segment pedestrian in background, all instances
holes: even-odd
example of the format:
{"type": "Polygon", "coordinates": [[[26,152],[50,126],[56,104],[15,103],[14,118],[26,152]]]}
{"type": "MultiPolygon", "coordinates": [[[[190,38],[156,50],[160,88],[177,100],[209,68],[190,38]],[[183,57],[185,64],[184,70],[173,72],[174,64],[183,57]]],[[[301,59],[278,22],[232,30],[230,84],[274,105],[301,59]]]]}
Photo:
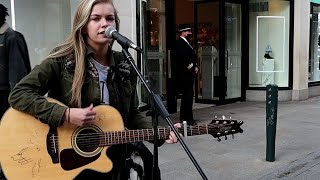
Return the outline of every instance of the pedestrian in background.
{"type": "Polygon", "coordinates": [[[186,121],[188,125],[194,125],[196,124],[193,118],[192,105],[193,107],[193,99],[194,91],[193,93],[195,75],[198,71],[196,54],[193,48],[190,43],[191,37],[192,39],[192,34],[190,25],[186,24],[180,24],[179,29],[180,37],[176,40],[175,53],[175,57],[177,62],[178,74],[178,85],[181,90],[182,94],[180,110],[180,122],[186,121]]]}
{"type": "Polygon", "coordinates": [[[31,69],[27,45],[25,41],[24,37],[21,33],[16,31],[9,27],[9,26],[6,22],[6,16],[9,16],[7,9],[3,4],[0,4],[0,119],[9,107],[8,96],[10,92],[13,88],[23,77],[29,73],[31,69]]]}

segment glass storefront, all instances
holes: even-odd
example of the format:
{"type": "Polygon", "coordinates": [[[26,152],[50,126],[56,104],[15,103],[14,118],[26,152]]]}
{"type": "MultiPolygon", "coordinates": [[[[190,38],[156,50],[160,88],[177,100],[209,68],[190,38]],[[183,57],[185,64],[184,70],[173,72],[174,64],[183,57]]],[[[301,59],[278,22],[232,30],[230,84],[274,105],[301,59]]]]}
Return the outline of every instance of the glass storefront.
{"type": "Polygon", "coordinates": [[[229,99],[235,99],[241,97],[242,88],[241,83],[242,79],[242,75],[241,71],[242,63],[242,5],[241,1],[227,1],[223,3],[220,1],[209,2],[200,2],[196,3],[196,20],[195,18],[196,26],[197,42],[196,46],[198,50],[198,60],[200,67],[200,71],[198,77],[198,99],[205,100],[211,100],[219,102],[229,99]]]}
{"type": "MultiPolygon", "coordinates": [[[[199,71],[195,86],[195,96],[196,102],[213,103],[226,103],[225,100],[236,100],[245,97],[246,88],[253,89],[262,89],[271,83],[283,88],[290,88],[290,74],[293,60],[290,60],[290,38],[293,38],[290,21],[292,23],[293,0],[250,0],[245,2],[240,0],[204,0],[200,1],[190,0],[142,0],[128,1],[115,1],[121,21],[120,32],[143,48],[145,54],[139,55],[134,52],[133,56],[148,83],[154,92],[162,96],[164,101],[174,94],[168,86],[174,86],[174,59],[171,58],[176,34],[174,28],[181,24],[192,24],[194,35],[192,45],[197,50],[199,71]],[[172,5],[168,9],[168,4],[172,5]]],[[[70,31],[73,14],[79,0],[54,1],[50,0],[4,0],[0,2],[8,7],[10,15],[7,19],[8,24],[24,34],[27,40],[32,67],[40,63],[53,47],[62,42],[70,31]],[[13,5],[14,12],[10,12],[13,5]]],[[[320,8],[318,4],[312,3],[310,15],[310,44],[309,67],[309,82],[320,81],[320,58],[318,40],[320,32],[319,18],[320,8]]],[[[149,96],[139,80],[138,85],[138,91],[141,107],[149,103],[149,96]]],[[[121,47],[115,47],[116,50],[121,50],[121,47]]]]}
{"type": "Polygon", "coordinates": [[[289,57],[290,13],[290,1],[282,0],[250,0],[249,3],[249,87],[264,87],[269,84],[276,84],[280,87],[289,87],[289,57]]]}
{"type": "Polygon", "coordinates": [[[242,44],[242,11],[241,4],[233,3],[228,3],[228,1],[225,5],[226,12],[225,29],[225,58],[226,56],[225,65],[226,70],[225,75],[227,79],[226,98],[227,99],[237,98],[241,97],[241,78],[242,44]]]}
{"type": "MultiPolygon", "coordinates": [[[[196,1],[182,0],[176,0],[173,4],[177,5],[167,13],[166,6],[169,2],[165,0],[137,0],[133,1],[116,1],[115,4],[119,11],[119,15],[121,20],[120,32],[125,35],[131,34],[134,38],[128,37],[139,44],[144,50],[145,54],[140,56],[133,54],[145,78],[154,92],[166,98],[168,94],[167,81],[175,69],[169,65],[175,59],[170,59],[170,47],[174,46],[174,39],[170,33],[177,35],[174,31],[168,31],[168,13],[173,14],[177,18],[173,21],[174,26],[185,23],[189,23],[199,32],[194,32],[198,39],[197,43],[193,42],[193,46],[198,50],[199,64],[200,70],[196,86],[197,98],[208,100],[220,100],[222,96],[227,99],[241,96],[241,35],[242,31],[241,18],[241,5],[229,2],[224,3],[224,8],[225,16],[223,21],[219,15],[221,3],[220,1],[207,1],[203,4],[199,3],[197,7],[197,15],[193,14],[196,1]],[[221,41],[226,41],[222,45],[224,54],[219,54],[221,41]],[[225,36],[220,36],[221,25],[222,21],[225,36]],[[199,21],[195,24],[195,15],[199,21]],[[133,19],[135,12],[137,17],[133,19]],[[225,87],[220,85],[225,83],[225,87]],[[126,7],[129,2],[130,6],[126,7]]],[[[73,15],[76,8],[80,0],[67,0],[63,1],[41,0],[4,0],[0,2],[8,8],[10,15],[7,20],[10,26],[23,33],[27,41],[32,67],[40,63],[51,50],[57,45],[63,42],[71,30],[73,15]],[[13,13],[10,9],[14,9],[13,13]]],[[[138,85],[138,93],[141,106],[149,103],[149,96],[142,85],[139,80],[138,85]]],[[[115,47],[116,50],[121,50],[121,47],[115,47]]]]}
{"type": "MultiPolygon", "coordinates": [[[[166,65],[167,61],[166,42],[166,23],[165,19],[166,17],[165,0],[150,0],[148,1],[140,0],[136,3],[140,6],[140,18],[139,16],[140,31],[142,46],[145,53],[141,55],[140,68],[143,74],[151,89],[154,93],[164,97],[167,93],[166,92],[166,65]]],[[[145,88],[140,83],[138,89],[141,89],[141,105],[149,104],[149,95],[145,88]]]]}
{"type": "Polygon", "coordinates": [[[197,4],[197,34],[198,56],[199,65],[198,86],[198,98],[200,99],[219,100],[219,95],[218,91],[216,87],[218,83],[219,75],[220,71],[219,71],[221,60],[219,56],[219,52],[220,48],[219,39],[220,32],[219,31],[220,26],[219,21],[219,2],[209,2],[207,3],[201,3],[197,4]],[[210,11],[211,13],[207,13],[210,11]]]}
{"type": "Polygon", "coordinates": [[[318,4],[311,4],[310,19],[310,40],[309,59],[308,78],[309,82],[315,82],[320,81],[320,32],[320,23],[319,19],[320,15],[320,5],[318,4]]]}

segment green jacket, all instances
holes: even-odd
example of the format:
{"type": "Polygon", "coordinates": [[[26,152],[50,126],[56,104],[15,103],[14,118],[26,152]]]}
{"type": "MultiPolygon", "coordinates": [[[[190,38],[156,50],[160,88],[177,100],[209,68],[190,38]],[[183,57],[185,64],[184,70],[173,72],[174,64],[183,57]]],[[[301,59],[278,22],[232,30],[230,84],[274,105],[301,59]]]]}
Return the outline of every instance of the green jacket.
{"type": "MultiPolygon", "coordinates": [[[[71,96],[71,88],[73,80],[75,64],[74,55],[70,54],[71,55],[56,59],[46,59],[39,65],[35,66],[33,70],[17,84],[11,92],[9,98],[9,103],[13,108],[30,114],[41,120],[43,122],[56,127],[63,124],[63,115],[67,107],[50,102],[46,100],[45,96],[48,92],[48,96],[61,102],[70,107],[74,107],[74,105],[70,104],[71,96]]],[[[111,51],[110,56],[111,64],[108,72],[107,83],[109,94],[109,101],[110,105],[116,108],[121,114],[126,127],[130,129],[151,128],[152,124],[138,111],[138,101],[136,89],[137,75],[131,67],[130,79],[126,81],[121,81],[121,74],[118,70],[117,65],[121,61],[125,60],[125,57],[119,52],[111,51]]],[[[88,107],[91,103],[95,106],[100,104],[100,86],[98,72],[93,64],[87,61],[87,65],[84,83],[82,89],[82,107],[88,107]]],[[[92,53],[89,48],[87,53],[88,57],[92,53]]]]}

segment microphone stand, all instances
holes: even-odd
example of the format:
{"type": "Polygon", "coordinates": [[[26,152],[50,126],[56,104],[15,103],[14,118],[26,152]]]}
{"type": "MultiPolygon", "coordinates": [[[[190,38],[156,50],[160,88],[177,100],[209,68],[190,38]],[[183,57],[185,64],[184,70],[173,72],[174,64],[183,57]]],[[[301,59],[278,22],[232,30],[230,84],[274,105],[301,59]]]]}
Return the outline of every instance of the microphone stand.
{"type": "MultiPolygon", "coordinates": [[[[169,116],[170,116],[167,110],[161,100],[159,96],[160,95],[155,95],[153,91],[150,88],[146,81],[143,77],[140,71],[135,64],[133,59],[131,55],[128,50],[128,47],[122,47],[122,52],[125,56],[126,58],[131,64],[134,69],[153,100],[153,107],[155,111],[153,112],[153,116],[155,116],[155,122],[153,122],[154,126],[154,141],[155,139],[154,146],[154,155],[153,168],[156,168],[158,165],[158,152],[156,142],[158,135],[156,135],[157,131],[155,128],[157,128],[158,124],[157,113],[159,113],[163,119],[165,119],[172,130],[181,144],[187,154],[204,180],[208,180],[206,176],[199,165],[181,137],[180,136],[172,121],[169,116]]],[[[152,175],[154,180],[157,174],[157,170],[153,169],[152,175]]]]}

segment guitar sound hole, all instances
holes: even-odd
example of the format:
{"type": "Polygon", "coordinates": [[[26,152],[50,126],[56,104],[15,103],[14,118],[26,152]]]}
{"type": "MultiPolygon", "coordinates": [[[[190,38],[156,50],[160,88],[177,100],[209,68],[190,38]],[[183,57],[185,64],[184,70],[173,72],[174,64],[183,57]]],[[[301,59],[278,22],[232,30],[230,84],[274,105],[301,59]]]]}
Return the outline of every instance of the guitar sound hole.
{"type": "Polygon", "coordinates": [[[91,129],[85,129],[81,131],[80,131],[76,138],[76,142],[77,146],[81,151],[86,152],[92,152],[96,150],[99,146],[100,141],[99,137],[99,133],[91,129]]]}

